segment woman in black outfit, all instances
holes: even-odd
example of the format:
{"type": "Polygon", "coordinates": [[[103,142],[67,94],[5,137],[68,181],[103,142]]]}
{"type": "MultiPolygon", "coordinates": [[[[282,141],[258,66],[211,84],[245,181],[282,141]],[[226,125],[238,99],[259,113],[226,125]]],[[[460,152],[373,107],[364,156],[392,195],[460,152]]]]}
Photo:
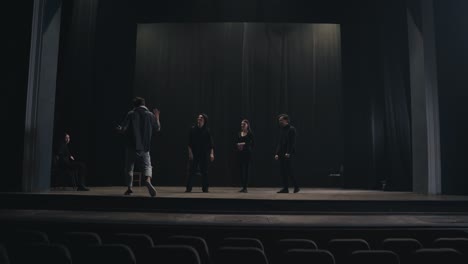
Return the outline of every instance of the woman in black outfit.
{"type": "Polygon", "coordinates": [[[247,187],[249,175],[249,166],[251,158],[251,154],[254,146],[254,137],[252,132],[250,128],[249,120],[245,119],[241,121],[241,129],[237,136],[236,142],[239,161],[240,167],[241,180],[242,188],[239,192],[247,193],[247,187]]]}

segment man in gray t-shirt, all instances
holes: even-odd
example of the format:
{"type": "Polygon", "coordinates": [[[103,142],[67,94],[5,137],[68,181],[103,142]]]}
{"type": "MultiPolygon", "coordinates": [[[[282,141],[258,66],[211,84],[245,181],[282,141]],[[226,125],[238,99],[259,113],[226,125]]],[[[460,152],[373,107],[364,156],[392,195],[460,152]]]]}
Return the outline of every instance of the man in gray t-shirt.
{"type": "Polygon", "coordinates": [[[153,198],[156,194],[156,189],[151,185],[152,170],[150,154],[151,140],[154,131],[160,131],[159,110],[155,109],[151,113],[145,105],[145,101],[142,97],[137,97],[133,100],[134,108],[128,112],[123,122],[117,128],[117,130],[125,135],[126,146],[125,172],[128,176],[128,188],[124,195],[129,195],[134,192],[132,191],[133,179],[133,172],[136,161],[141,162],[143,169],[142,173],[145,177],[145,184],[148,189],[149,193],[153,198]]]}

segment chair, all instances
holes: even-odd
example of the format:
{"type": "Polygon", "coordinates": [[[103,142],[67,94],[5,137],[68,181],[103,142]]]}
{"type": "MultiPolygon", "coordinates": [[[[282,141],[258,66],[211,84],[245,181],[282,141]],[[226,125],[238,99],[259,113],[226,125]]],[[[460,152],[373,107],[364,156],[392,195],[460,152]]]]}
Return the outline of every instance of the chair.
{"type": "Polygon", "coordinates": [[[73,190],[77,190],[77,182],[78,172],[76,171],[67,170],[60,161],[58,156],[56,155],[55,155],[52,160],[52,165],[51,169],[53,182],[54,187],[60,187],[64,188],[68,186],[70,182],[71,183],[73,190]]]}
{"type": "Polygon", "coordinates": [[[462,254],[458,251],[454,249],[448,248],[439,248],[437,249],[420,249],[415,252],[412,257],[412,262],[417,264],[422,263],[435,263],[446,264],[444,263],[451,264],[459,264],[466,263],[466,259],[464,259],[462,254]]]}
{"type": "Polygon", "coordinates": [[[95,233],[91,232],[66,232],[65,234],[64,232],[62,239],[58,242],[60,242],[68,246],[87,246],[102,245],[102,241],[99,235],[95,233]]]}
{"type": "Polygon", "coordinates": [[[359,250],[370,250],[369,244],[365,240],[361,239],[331,239],[328,245],[328,250],[333,254],[335,258],[335,262],[339,264],[345,262],[351,256],[352,252],[359,250]]]}
{"type": "Polygon", "coordinates": [[[423,246],[418,240],[411,238],[387,238],[389,239],[385,239],[382,243],[382,248],[385,250],[393,251],[394,252],[398,255],[400,259],[400,263],[404,264],[408,264],[410,263],[412,254],[417,250],[423,248],[423,246]]]}
{"type": "Polygon", "coordinates": [[[133,172],[133,183],[137,183],[139,187],[141,187],[142,181],[142,172],[133,172]]]}
{"type": "Polygon", "coordinates": [[[308,249],[291,249],[286,251],[278,263],[290,264],[306,264],[310,263],[319,264],[335,264],[335,259],[333,255],[328,251],[324,250],[308,249]]]}
{"type": "Polygon", "coordinates": [[[124,244],[128,245],[132,250],[138,248],[149,248],[154,247],[154,244],[152,238],[148,235],[144,234],[122,233],[118,233],[116,234],[115,234],[112,240],[113,243],[124,244]]]}
{"type": "Polygon", "coordinates": [[[193,247],[184,245],[157,245],[150,251],[155,257],[154,263],[163,264],[183,263],[186,264],[200,264],[200,258],[197,251],[193,247]]]}
{"type": "Polygon", "coordinates": [[[58,244],[35,243],[31,244],[24,244],[20,246],[9,247],[8,251],[11,263],[24,264],[37,263],[60,264],[72,264],[72,259],[69,250],[65,246],[58,244]]]}
{"type": "Polygon", "coordinates": [[[355,251],[351,254],[350,261],[351,263],[370,264],[376,264],[374,263],[385,264],[398,264],[400,263],[399,258],[397,254],[391,251],[385,250],[357,250],[359,251],[355,251]]]}
{"type": "Polygon", "coordinates": [[[152,239],[149,235],[143,234],[119,233],[114,235],[112,239],[111,243],[128,245],[133,252],[138,263],[152,263],[152,256],[148,253],[148,249],[153,248],[154,244],[152,239]]]}
{"type": "Polygon", "coordinates": [[[215,255],[215,259],[214,263],[217,264],[268,264],[267,258],[263,250],[262,250],[257,247],[222,247],[218,249],[215,255]]]}
{"type": "Polygon", "coordinates": [[[285,257],[285,253],[289,250],[296,249],[300,249],[317,250],[318,248],[315,242],[311,240],[305,239],[282,239],[278,241],[277,242],[273,248],[271,254],[274,258],[275,259],[282,259],[285,257]]]}
{"type": "Polygon", "coordinates": [[[206,242],[203,238],[195,236],[194,236],[175,235],[177,236],[172,236],[168,238],[166,242],[167,244],[176,245],[187,245],[193,247],[197,252],[199,254],[200,260],[202,264],[206,264],[210,263],[210,256],[208,246],[206,242]]]}
{"type": "Polygon", "coordinates": [[[16,245],[36,243],[40,243],[47,244],[49,243],[49,239],[46,233],[40,231],[28,230],[14,230],[9,232],[8,232],[3,236],[0,237],[0,243],[4,243],[5,246],[12,244],[16,245]]]}
{"type": "Polygon", "coordinates": [[[121,264],[136,264],[135,256],[132,251],[128,246],[120,244],[106,244],[102,245],[84,246],[75,248],[75,255],[72,255],[73,264],[100,264],[104,263],[121,264]]]}
{"type": "Polygon", "coordinates": [[[226,239],[225,237],[221,244],[221,247],[252,247],[260,249],[260,250],[264,251],[264,247],[262,243],[259,239],[253,238],[232,237],[231,237],[227,237],[226,239]]]}
{"type": "Polygon", "coordinates": [[[464,256],[468,257],[468,238],[440,238],[435,240],[433,244],[435,248],[452,248],[458,251],[464,255],[464,256]]]}
{"type": "Polygon", "coordinates": [[[282,239],[278,241],[277,246],[277,250],[284,252],[291,249],[318,249],[318,248],[315,242],[311,240],[305,239],[282,239]]]}

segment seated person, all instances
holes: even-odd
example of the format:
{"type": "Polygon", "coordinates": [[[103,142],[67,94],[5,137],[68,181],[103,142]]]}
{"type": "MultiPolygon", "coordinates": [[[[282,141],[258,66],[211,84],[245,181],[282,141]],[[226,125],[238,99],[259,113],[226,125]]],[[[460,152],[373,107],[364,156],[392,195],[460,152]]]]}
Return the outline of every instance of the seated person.
{"type": "Polygon", "coordinates": [[[68,145],[70,141],[70,134],[65,133],[64,139],[61,143],[58,152],[58,165],[60,169],[65,171],[73,176],[77,186],[77,191],[89,191],[89,189],[84,185],[84,181],[86,173],[86,167],[85,163],[76,160],[71,154],[69,150],[68,145]]]}

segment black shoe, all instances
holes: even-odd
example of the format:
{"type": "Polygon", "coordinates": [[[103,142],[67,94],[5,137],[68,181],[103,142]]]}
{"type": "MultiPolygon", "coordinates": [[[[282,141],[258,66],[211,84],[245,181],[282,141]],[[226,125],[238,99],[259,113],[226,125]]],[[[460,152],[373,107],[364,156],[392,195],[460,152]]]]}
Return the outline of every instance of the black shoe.
{"type": "Polygon", "coordinates": [[[297,187],[295,188],[294,189],[294,193],[297,193],[301,190],[299,189],[301,188],[297,187]]]}
{"type": "Polygon", "coordinates": [[[287,189],[283,189],[285,188],[282,189],[276,193],[289,193],[289,190],[287,189]]]}
{"type": "Polygon", "coordinates": [[[185,193],[189,193],[193,190],[190,189],[187,189],[186,188],[185,193]]]}
{"type": "Polygon", "coordinates": [[[90,189],[84,186],[81,186],[77,188],[77,191],[90,191],[90,189]]]}
{"type": "Polygon", "coordinates": [[[203,191],[202,189],[203,193],[208,193],[209,192],[208,189],[203,189],[203,191]]]}
{"type": "Polygon", "coordinates": [[[237,192],[242,193],[246,190],[243,188],[237,192]]]}
{"type": "Polygon", "coordinates": [[[248,193],[248,191],[245,187],[242,191],[244,193],[248,193]]]}
{"type": "Polygon", "coordinates": [[[150,182],[146,181],[145,184],[148,189],[149,193],[151,197],[155,197],[156,195],[156,191],[155,189],[150,182]]]}
{"type": "Polygon", "coordinates": [[[125,195],[130,195],[134,192],[130,189],[127,189],[124,194],[125,195]]]}

